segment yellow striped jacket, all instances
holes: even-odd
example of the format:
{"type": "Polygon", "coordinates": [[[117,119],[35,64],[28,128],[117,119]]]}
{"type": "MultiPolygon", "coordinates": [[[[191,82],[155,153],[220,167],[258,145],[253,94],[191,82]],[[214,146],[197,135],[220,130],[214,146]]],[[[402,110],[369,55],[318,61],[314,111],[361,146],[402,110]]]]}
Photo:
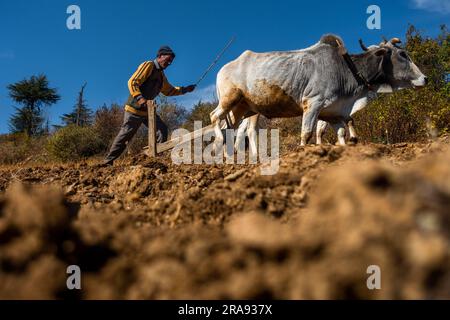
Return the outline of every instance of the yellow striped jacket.
{"type": "Polygon", "coordinates": [[[148,100],[152,100],[156,98],[159,93],[161,93],[166,96],[175,96],[184,94],[183,87],[175,87],[170,84],[167,79],[162,68],[161,68],[156,60],[152,61],[147,61],[141,64],[136,71],[128,81],[128,86],[130,93],[130,95],[126,103],[125,110],[134,114],[142,116],[147,116],[147,108],[142,108],[137,104],[137,100],[142,97],[148,100]]]}

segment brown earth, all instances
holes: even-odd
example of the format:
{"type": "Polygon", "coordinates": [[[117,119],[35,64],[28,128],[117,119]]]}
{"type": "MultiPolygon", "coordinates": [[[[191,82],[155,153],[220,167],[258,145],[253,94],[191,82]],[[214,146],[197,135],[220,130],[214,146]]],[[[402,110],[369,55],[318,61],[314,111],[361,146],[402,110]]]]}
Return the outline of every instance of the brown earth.
{"type": "Polygon", "coordinates": [[[279,298],[283,299],[350,298],[386,299],[450,298],[450,163],[449,138],[433,142],[390,145],[327,146],[300,148],[293,139],[284,143],[279,172],[273,176],[261,176],[256,165],[173,165],[168,155],[152,160],[142,156],[122,160],[113,167],[104,168],[84,162],[59,166],[51,165],[0,168],[0,298],[167,299],[173,298],[216,299],[279,298]],[[66,290],[66,267],[75,264],[82,270],[82,290],[66,290]],[[381,290],[369,290],[366,284],[370,264],[381,268],[381,290]]]}

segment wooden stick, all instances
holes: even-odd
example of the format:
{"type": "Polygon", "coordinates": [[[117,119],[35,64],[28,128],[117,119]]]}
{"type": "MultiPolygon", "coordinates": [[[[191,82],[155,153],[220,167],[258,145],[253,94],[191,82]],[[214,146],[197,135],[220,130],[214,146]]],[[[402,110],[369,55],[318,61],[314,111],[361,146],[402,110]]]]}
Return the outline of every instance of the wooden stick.
{"type": "Polygon", "coordinates": [[[153,100],[148,100],[147,102],[148,116],[148,143],[149,147],[147,155],[151,157],[156,157],[157,152],[156,135],[156,106],[153,100]]]}
{"type": "Polygon", "coordinates": [[[223,54],[231,44],[234,41],[235,37],[233,36],[222,51],[219,54],[216,58],[202,75],[198,81],[196,82],[196,86],[197,85],[204,79],[207,74],[218,61],[223,54]]]}

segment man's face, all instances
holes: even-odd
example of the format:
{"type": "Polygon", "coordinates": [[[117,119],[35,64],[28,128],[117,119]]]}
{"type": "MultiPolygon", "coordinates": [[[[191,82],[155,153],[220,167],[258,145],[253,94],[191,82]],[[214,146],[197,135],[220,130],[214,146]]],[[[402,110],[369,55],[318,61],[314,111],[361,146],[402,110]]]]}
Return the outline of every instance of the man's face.
{"type": "Polygon", "coordinates": [[[174,59],[172,55],[162,55],[157,58],[158,64],[162,67],[160,68],[165,69],[173,62],[173,58],[174,59]]]}

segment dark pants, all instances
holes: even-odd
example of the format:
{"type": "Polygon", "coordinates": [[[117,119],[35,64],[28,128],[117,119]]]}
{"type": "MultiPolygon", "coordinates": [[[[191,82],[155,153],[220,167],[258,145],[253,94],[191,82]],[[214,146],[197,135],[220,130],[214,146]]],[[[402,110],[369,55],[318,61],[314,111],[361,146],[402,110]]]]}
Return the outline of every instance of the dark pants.
{"type": "MultiPolygon", "coordinates": [[[[126,147],[126,145],[133,137],[135,135],[141,124],[143,124],[148,127],[148,118],[144,116],[139,116],[126,111],[124,113],[124,120],[120,130],[113,143],[108,154],[105,159],[106,162],[111,162],[118,158],[122,153],[126,147]]],[[[156,117],[156,135],[157,143],[161,143],[167,141],[168,135],[168,130],[167,126],[157,114],[156,117]]]]}

